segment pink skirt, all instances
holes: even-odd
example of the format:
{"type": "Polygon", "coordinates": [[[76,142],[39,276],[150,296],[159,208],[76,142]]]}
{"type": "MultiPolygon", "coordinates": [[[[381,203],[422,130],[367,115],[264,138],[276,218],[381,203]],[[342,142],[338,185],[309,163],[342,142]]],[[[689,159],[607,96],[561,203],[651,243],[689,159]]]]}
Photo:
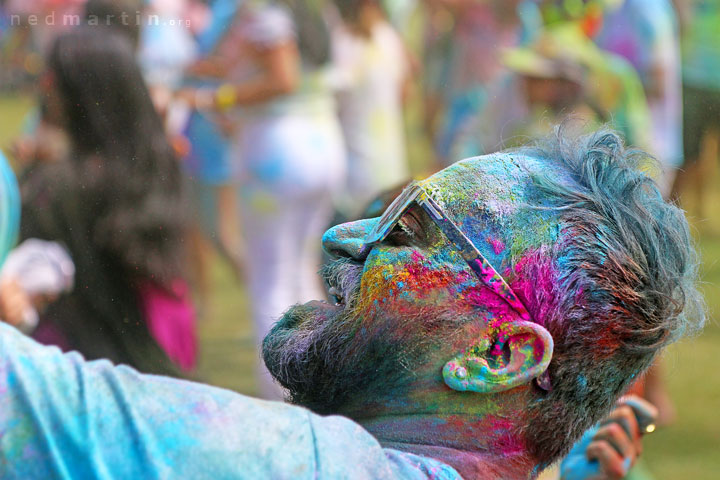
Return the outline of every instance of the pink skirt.
{"type": "Polygon", "coordinates": [[[197,343],[195,319],[196,319],[189,287],[186,282],[177,279],[171,286],[173,291],[169,292],[151,283],[144,284],[140,290],[141,303],[146,320],[148,328],[152,336],[165,352],[171,360],[185,372],[190,372],[195,368],[197,360],[197,343]]]}

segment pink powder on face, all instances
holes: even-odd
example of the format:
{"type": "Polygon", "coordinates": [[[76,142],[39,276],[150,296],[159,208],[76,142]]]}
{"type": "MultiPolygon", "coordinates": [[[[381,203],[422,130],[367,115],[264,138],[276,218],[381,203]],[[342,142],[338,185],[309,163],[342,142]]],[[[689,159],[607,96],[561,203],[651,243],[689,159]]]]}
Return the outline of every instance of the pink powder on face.
{"type": "Polygon", "coordinates": [[[413,251],[411,254],[411,258],[413,262],[417,263],[421,263],[425,261],[426,259],[424,256],[417,251],[413,251]]]}
{"type": "MultiPolygon", "coordinates": [[[[554,266],[552,259],[543,250],[527,251],[514,267],[516,276],[511,286],[518,296],[528,309],[534,322],[551,330],[559,331],[564,330],[565,325],[560,323],[566,320],[557,316],[559,290],[558,281],[558,273],[554,266]],[[556,323],[551,325],[554,318],[556,323]]],[[[618,335],[612,332],[616,330],[616,323],[627,315],[621,313],[619,316],[609,315],[606,319],[606,328],[601,332],[594,332],[597,347],[594,352],[601,357],[613,354],[620,345],[618,335]]],[[[584,301],[581,289],[575,301],[577,307],[583,308],[584,301]]]]}
{"type": "Polygon", "coordinates": [[[499,319],[500,324],[507,318],[516,318],[518,315],[502,297],[485,286],[480,286],[463,291],[465,297],[472,305],[481,306],[492,312],[494,317],[499,319]]]}
{"type": "Polygon", "coordinates": [[[516,264],[514,268],[516,277],[510,285],[529,311],[534,322],[546,326],[546,320],[552,317],[552,310],[556,308],[556,298],[555,298],[557,274],[552,264],[552,260],[542,251],[537,250],[527,252],[516,264]]]}
{"type": "Polygon", "coordinates": [[[492,246],[493,250],[496,255],[500,255],[505,249],[505,245],[501,240],[488,237],[487,239],[488,243],[492,246]]]}
{"type": "MultiPolygon", "coordinates": [[[[493,433],[495,437],[494,446],[500,450],[503,454],[508,455],[526,451],[526,446],[522,440],[517,436],[512,434],[515,428],[515,423],[507,418],[492,416],[490,420],[489,430],[493,433]]],[[[519,411],[517,416],[520,416],[519,411]]]]}

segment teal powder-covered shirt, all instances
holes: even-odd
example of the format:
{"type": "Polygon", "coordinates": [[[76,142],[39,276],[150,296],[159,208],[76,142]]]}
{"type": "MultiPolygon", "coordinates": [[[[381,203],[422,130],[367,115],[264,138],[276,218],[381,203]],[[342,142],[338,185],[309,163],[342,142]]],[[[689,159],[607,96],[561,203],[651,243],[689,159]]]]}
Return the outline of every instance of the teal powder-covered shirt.
{"type": "Polygon", "coordinates": [[[113,365],[106,361],[87,362],[77,353],[63,354],[58,348],[41,346],[9,326],[0,323],[0,479],[59,479],[296,479],[461,479],[460,475],[451,467],[432,459],[381,447],[375,438],[353,421],[339,416],[322,417],[300,407],[254,399],[225,390],[191,382],[140,374],[129,367],[113,365]]]}

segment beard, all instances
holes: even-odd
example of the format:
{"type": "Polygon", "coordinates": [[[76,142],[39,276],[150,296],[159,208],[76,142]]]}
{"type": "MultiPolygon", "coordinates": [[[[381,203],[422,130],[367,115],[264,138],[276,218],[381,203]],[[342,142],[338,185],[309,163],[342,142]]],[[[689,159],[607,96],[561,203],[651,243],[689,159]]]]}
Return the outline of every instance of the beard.
{"type": "Polygon", "coordinates": [[[400,395],[414,377],[408,370],[426,351],[428,341],[418,326],[423,312],[389,318],[387,314],[375,308],[373,318],[366,319],[356,308],[363,266],[346,259],[338,259],[322,269],[321,276],[342,294],[345,304],[335,305],[317,301],[291,307],[275,325],[263,341],[263,359],[272,376],[288,391],[290,401],[322,414],[341,413],[348,414],[354,405],[367,405],[373,402],[381,402],[384,397],[400,395]]]}

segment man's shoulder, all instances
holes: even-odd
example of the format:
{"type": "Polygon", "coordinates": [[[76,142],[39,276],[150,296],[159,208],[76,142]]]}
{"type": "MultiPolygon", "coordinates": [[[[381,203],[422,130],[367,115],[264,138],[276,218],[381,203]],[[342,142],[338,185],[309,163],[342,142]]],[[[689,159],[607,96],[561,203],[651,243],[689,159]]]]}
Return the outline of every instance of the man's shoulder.
{"type": "Polygon", "coordinates": [[[257,427],[258,433],[270,441],[260,449],[268,448],[274,451],[270,457],[275,464],[286,464],[285,470],[301,470],[321,479],[359,479],[456,480],[462,478],[453,468],[433,459],[382,447],[378,440],[360,425],[348,418],[339,415],[325,416],[318,415],[302,407],[239,396],[238,401],[246,408],[257,427]]]}

